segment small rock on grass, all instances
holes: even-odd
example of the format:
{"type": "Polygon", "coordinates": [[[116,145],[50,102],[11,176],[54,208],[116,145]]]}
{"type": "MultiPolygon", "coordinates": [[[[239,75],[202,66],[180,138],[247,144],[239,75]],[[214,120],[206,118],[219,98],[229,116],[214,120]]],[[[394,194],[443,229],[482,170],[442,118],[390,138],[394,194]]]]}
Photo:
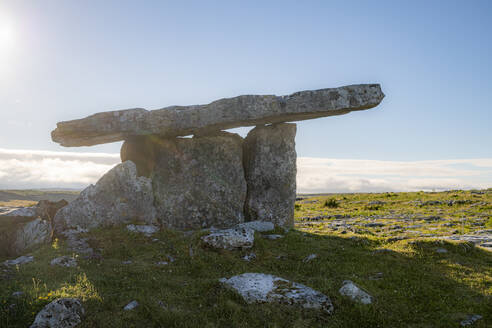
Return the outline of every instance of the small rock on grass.
{"type": "Polygon", "coordinates": [[[139,306],[139,304],[136,300],[132,301],[125,306],[124,309],[126,311],[132,310],[139,306]]]}
{"type": "Polygon", "coordinates": [[[251,253],[247,254],[243,257],[241,258],[245,261],[249,262],[255,259],[256,259],[256,254],[254,253],[251,253]]]}
{"type": "Polygon", "coordinates": [[[81,323],[85,311],[79,299],[71,298],[61,298],[55,300],[47,305],[37,314],[34,322],[29,328],[41,328],[52,327],[63,328],[74,327],[81,323]]]}
{"type": "Polygon", "coordinates": [[[247,303],[279,303],[299,306],[305,308],[321,310],[330,315],[333,311],[333,305],[329,297],[304,285],[289,281],[279,277],[267,274],[259,273],[245,273],[229,278],[223,278],[219,280],[223,284],[239,293],[247,303]]]}
{"type": "Polygon", "coordinates": [[[448,250],[444,248],[437,248],[436,251],[436,253],[445,254],[443,253],[448,253],[448,250]]]}
{"type": "Polygon", "coordinates": [[[20,265],[28,263],[34,261],[34,256],[21,256],[13,260],[7,260],[3,262],[4,265],[9,266],[20,265]]]}
{"type": "Polygon", "coordinates": [[[364,304],[371,304],[373,300],[372,296],[370,295],[350,280],[345,280],[347,281],[344,281],[342,286],[339,291],[340,295],[347,296],[354,301],[364,304]]]}
{"type": "Polygon", "coordinates": [[[236,227],[236,228],[221,230],[217,230],[212,233],[201,238],[204,243],[214,248],[226,249],[228,250],[239,249],[243,249],[252,248],[254,241],[254,230],[247,228],[236,227]]]}
{"type": "Polygon", "coordinates": [[[133,232],[142,233],[148,236],[149,236],[159,231],[159,228],[153,225],[137,225],[131,224],[126,226],[127,230],[133,232]]]}
{"type": "Polygon", "coordinates": [[[304,263],[307,263],[317,258],[319,256],[316,254],[311,254],[309,255],[305,258],[303,260],[304,263]]]}
{"type": "Polygon", "coordinates": [[[59,257],[52,260],[50,264],[53,265],[58,265],[64,267],[77,267],[77,263],[76,259],[69,256],[61,256],[63,257],[59,257]]]}
{"type": "Polygon", "coordinates": [[[275,234],[269,234],[267,235],[263,235],[263,238],[271,240],[274,240],[279,239],[284,237],[283,235],[275,234]]]}
{"type": "Polygon", "coordinates": [[[483,316],[476,314],[472,314],[474,315],[469,315],[466,320],[461,321],[460,325],[463,327],[468,326],[473,324],[477,321],[483,318],[481,317],[483,316]]]}
{"type": "Polygon", "coordinates": [[[15,291],[17,292],[13,292],[11,296],[15,298],[19,298],[23,296],[24,296],[24,292],[20,291],[15,291]]]}

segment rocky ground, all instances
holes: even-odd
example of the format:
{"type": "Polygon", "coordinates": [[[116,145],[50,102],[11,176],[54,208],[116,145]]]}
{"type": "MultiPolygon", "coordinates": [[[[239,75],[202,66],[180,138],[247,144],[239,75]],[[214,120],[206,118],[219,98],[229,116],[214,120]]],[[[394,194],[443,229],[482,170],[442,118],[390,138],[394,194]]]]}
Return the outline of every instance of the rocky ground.
{"type": "MultiPolygon", "coordinates": [[[[492,327],[492,238],[492,190],[434,193],[410,193],[299,195],[295,210],[296,228],[288,231],[259,224],[242,226],[226,231],[177,232],[136,225],[100,228],[90,232],[72,231],[57,238],[50,244],[32,249],[21,257],[0,257],[0,316],[0,327],[41,327],[50,319],[52,323],[61,318],[78,327],[460,327],[492,327]]],[[[0,231],[4,221],[0,218],[0,231]]]]}

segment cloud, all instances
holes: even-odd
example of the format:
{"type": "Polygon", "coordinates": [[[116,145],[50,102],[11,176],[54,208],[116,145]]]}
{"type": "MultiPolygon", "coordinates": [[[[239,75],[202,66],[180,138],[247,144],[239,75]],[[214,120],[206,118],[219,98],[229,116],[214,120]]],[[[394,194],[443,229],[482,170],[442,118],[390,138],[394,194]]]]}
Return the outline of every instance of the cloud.
{"type": "Polygon", "coordinates": [[[465,189],[479,189],[492,187],[492,159],[470,159],[448,160],[416,161],[390,161],[335,159],[300,157],[297,161],[297,189],[299,193],[342,192],[367,192],[436,190],[465,189]]]}
{"type": "MultiPolygon", "coordinates": [[[[389,161],[336,159],[301,157],[297,160],[297,189],[299,193],[340,192],[368,192],[433,190],[466,189],[478,189],[492,187],[492,159],[471,159],[420,161],[389,161]]],[[[96,181],[106,172],[120,162],[119,154],[99,153],[83,153],[0,149],[0,189],[55,188],[83,188],[96,181]]]]}

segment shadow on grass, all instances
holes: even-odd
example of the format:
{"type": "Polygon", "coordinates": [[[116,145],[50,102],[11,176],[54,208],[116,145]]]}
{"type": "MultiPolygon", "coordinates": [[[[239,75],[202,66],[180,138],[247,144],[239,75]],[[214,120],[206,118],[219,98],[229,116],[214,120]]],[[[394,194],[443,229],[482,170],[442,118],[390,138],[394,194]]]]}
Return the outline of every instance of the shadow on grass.
{"type": "Polygon", "coordinates": [[[266,240],[257,234],[254,249],[239,251],[217,251],[204,248],[200,241],[200,233],[188,237],[178,232],[164,231],[150,238],[129,233],[122,228],[100,229],[91,234],[91,247],[102,249],[102,258],[79,259],[79,268],[73,269],[51,267],[47,264],[55,256],[64,252],[63,247],[57,250],[48,247],[35,252],[36,262],[20,268],[9,281],[0,281],[0,296],[8,301],[1,305],[0,326],[25,327],[31,324],[37,311],[64,292],[66,296],[80,297],[86,295],[84,303],[87,315],[80,327],[454,327],[469,314],[481,314],[484,318],[475,323],[474,327],[491,326],[492,254],[468,245],[439,241],[401,241],[391,244],[384,244],[377,240],[354,236],[328,235],[316,235],[293,230],[280,240],[266,240]],[[270,273],[308,286],[327,294],[335,305],[334,315],[329,316],[315,311],[275,304],[247,304],[235,293],[222,287],[217,279],[228,277],[247,272],[270,273]],[[374,296],[375,302],[370,305],[355,304],[338,293],[343,281],[350,279],[374,296]],[[15,290],[26,290],[25,298],[14,312],[8,309],[9,305],[15,303],[10,294],[15,290]],[[123,307],[133,299],[141,303],[134,311],[123,311],[123,307]],[[256,253],[256,260],[246,262],[240,258],[251,252],[256,253]],[[318,258],[306,263],[302,259],[313,253],[317,254],[318,258]],[[167,265],[155,264],[172,258],[176,261],[167,265]],[[447,253],[437,253],[435,248],[445,248],[447,253]],[[32,278],[36,279],[38,288],[36,292],[32,278]]]}

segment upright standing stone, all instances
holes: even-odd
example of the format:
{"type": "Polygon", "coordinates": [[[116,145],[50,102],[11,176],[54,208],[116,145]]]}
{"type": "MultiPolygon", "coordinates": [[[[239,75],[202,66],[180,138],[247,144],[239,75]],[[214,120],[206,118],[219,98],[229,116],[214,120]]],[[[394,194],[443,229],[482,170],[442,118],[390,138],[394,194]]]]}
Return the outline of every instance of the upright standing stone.
{"type": "Polygon", "coordinates": [[[218,227],[230,227],[244,221],[243,207],[246,196],[246,184],[242,162],[242,138],[235,134],[222,132],[212,136],[185,138],[162,139],[159,143],[154,171],[151,175],[153,187],[157,216],[164,226],[183,230],[204,228],[213,226],[218,227]]]}
{"type": "Polygon", "coordinates": [[[259,126],[250,131],[244,142],[244,161],[245,173],[248,189],[245,207],[246,220],[251,221],[256,220],[269,221],[281,226],[290,227],[294,225],[294,206],[296,194],[296,157],[295,144],[296,124],[283,123],[266,126],[259,126]]]}

